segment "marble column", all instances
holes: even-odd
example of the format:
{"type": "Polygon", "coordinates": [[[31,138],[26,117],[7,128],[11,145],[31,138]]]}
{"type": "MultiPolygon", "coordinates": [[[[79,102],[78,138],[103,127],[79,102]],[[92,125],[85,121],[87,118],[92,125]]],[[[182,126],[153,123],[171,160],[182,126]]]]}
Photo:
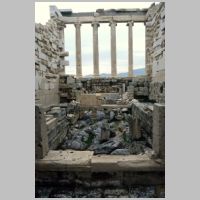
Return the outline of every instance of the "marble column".
{"type": "Polygon", "coordinates": [[[98,77],[99,75],[99,55],[98,40],[98,30],[99,24],[98,22],[94,22],[93,24],[92,22],[93,30],[93,57],[94,73],[94,77],[98,77]]]}
{"type": "Polygon", "coordinates": [[[133,71],[133,33],[132,28],[134,24],[134,23],[135,22],[131,21],[127,23],[128,29],[128,77],[132,77],[134,76],[133,71]]]}
{"type": "Polygon", "coordinates": [[[82,77],[82,69],[81,54],[81,31],[80,29],[81,25],[82,24],[78,23],[73,24],[75,25],[76,31],[76,77],[78,78],[82,77]]]}
{"type": "Polygon", "coordinates": [[[111,21],[109,25],[111,28],[111,75],[112,77],[116,77],[117,75],[117,68],[116,64],[117,66],[116,55],[116,29],[117,23],[112,21],[112,23],[111,21]]]}

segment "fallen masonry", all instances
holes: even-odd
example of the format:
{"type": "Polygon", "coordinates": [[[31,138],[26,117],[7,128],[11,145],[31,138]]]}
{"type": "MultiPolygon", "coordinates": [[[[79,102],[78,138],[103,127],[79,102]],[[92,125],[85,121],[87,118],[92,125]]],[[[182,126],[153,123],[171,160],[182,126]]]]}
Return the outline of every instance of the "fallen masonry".
{"type": "Polygon", "coordinates": [[[56,150],[62,149],[63,150],[67,149],[80,150],[89,150],[94,151],[94,154],[111,154],[118,155],[141,154],[146,152],[150,154],[152,151],[152,144],[147,141],[151,141],[152,135],[149,135],[149,140],[145,140],[148,134],[143,129],[144,138],[142,134],[139,136],[141,137],[135,136],[134,137],[133,130],[129,128],[133,126],[131,110],[130,108],[109,108],[102,108],[101,110],[95,109],[97,110],[86,110],[83,112],[78,120],[74,120],[76,114],[67,114],[67,118],[70,120],[69,129],[68,133],[63,142],[56,150]]]}
{"type": "Polygon", "coordinates": [[[70,10],[60,10],[54,6],[50,6],[50,14],[51,18],[46,25],[36,24],[35,29],[35,184],[35,197],[47,198],[122,198],[165,197],[165,65],[164,61],[165,55],[165,3],[153,4],[147,9],[113,9],[109,10],[99,9],[92,13],[74,13],[70,10]],[[100,23],[109,23],[111,34],[111,77],[101,78],[99,72],[98,35],[98,28],[100,23]],[[133,58],[132,29],[135,23],[145,23],[145,75],[135,76],[132,72],[134,67],[133,58]],[[90,23],[93,29],[93,48],[94,76],[89,78],[83,77],[82,72],[81,49],[81,24],[90,23]],[[116,24],[126,22],[128,27],[128,77],[118,77],[116,62],[116,24]],[[64,30],[67,24],[74,24],[76,36],[76,75],[68,75],[64,73],[65,66],[70,65],[65,59],[71,52],[65,51],[64,30]]]}

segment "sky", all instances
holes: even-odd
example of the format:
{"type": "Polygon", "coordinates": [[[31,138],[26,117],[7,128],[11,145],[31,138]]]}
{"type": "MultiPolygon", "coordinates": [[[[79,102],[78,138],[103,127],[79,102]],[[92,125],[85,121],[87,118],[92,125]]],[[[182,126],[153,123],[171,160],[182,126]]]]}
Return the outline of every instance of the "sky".
{"type": "MultiPolygon", "coordinates": [[[[73,12],[94,12],[100,8],[106,9],[133,8],[147,8],[154,2],[87,2],[62,2],[35,2],[35,22],[38,23],[44,24],[50,19],[49,6],[54,4],[59,9],[72,9],[73,12]]],[[[106,23],[101,25],[98,29],[99,49],[99,65],[100,73],[111,73],[111,63],[110,40],[110,26],[106,23]]],[[[83,24],[81,27],[81,40],[82,62],[82,71],[83,75],[93,74],[93,61],[92,26],[89,24],[83,24]]],[[[128,28],[125,23],[118,23],[116,27],[116,34],[117,56],[117,72],[128,72],[128,28]]],[[[134,69],[145,68],[145,28],[143,23],[135,23],[133,27],[133,51],[134,69]]],[[[74,25],[66,25],[65,32],[65,50],[69,52],[69,56],[64,59],[69,60],[69,66],[66,66],[65,73],[70,74],[76,74],[75,47],[75,29],[74,25]]]]}

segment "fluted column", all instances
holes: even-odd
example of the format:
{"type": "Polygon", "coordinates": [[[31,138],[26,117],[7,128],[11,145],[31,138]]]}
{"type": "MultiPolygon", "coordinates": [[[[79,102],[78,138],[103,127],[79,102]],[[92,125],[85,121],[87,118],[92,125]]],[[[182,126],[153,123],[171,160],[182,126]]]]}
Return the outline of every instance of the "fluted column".
{"type": "Polygon", "coordinates": [[[128,29],[128,76],[130,77],[134,76],[133,71],[133,33],[132,28],[134,24],[134,23],[135,22],[131,21],[127,23],[128,29]]]}
{"type": "Polygon", "coordinates": [[[98,40],[98,30],[99,24],[98,22],[94,22],[93,24],[92,22],[93,30],[93,59],[94,73],[94,77],[98,77],[99,75],[99,55],[98,40]]]}
{"type": "Polygon", "coordinates": [[[76,77],[78,78],[82,77],[82,69],[81,54],[81,31],[80,29],[81,25],[80,23],[76,23],[75,25],[74,23],[76,30],[76,77]]]}
{"type": "Polygon", "coordinates": [[[116,23],[112,21],[112,23],[111,21],[109,25],[111,28],[111,75],[112,77],[116,77],[117,75],[117,68],[116,53],[116,27],[117,23],[116,23]]]}

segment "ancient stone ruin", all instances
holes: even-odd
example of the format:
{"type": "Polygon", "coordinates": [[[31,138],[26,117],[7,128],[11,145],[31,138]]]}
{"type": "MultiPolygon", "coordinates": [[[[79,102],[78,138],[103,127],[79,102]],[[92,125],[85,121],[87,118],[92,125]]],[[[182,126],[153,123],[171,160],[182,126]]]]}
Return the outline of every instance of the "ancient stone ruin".
{"type": "Polygon", "coordinates": [[[147,9],[113,9],[109,10],[99,9],[92,13],[74,13],[70,10],[57,9],[54,5],[50,7],[50,14],[51,18],[45,25],[35,24],[35,169],[36,197],[66,197],[76,198],[91,197],[95,198],[108,197],[123,197],[127,198],[148,197],[165,197],[164,187],[165,183],[165,3],[153,4],[147,9]],[[111,78],[100,78],[99,67],[98,28],[102,22],[109,24],[111,36],[111,78]],[[81,46],[81,25],[88,23],[92,25],[93,31],[93,54],[94,72],[93,78],[86,78],[82,77],[81,46]],[[133,71],[134,66],[133,55],[133,33],[134,23],[145,23],[145,39],[146,43],[145,52],[145,76],[134,76],[133,71]],[[116,46],[116,27],[118,23],[127,23],[128,33],[128,64],[127,68],[128,77],[123,78],[117,77],[116,46]],[[65,66],[70,65],[65,59],[71,53],[65,51],[64,36],[64,30],[67,24],[74,24],[76,32],[76,76],[65,75],[65,66]]]}

